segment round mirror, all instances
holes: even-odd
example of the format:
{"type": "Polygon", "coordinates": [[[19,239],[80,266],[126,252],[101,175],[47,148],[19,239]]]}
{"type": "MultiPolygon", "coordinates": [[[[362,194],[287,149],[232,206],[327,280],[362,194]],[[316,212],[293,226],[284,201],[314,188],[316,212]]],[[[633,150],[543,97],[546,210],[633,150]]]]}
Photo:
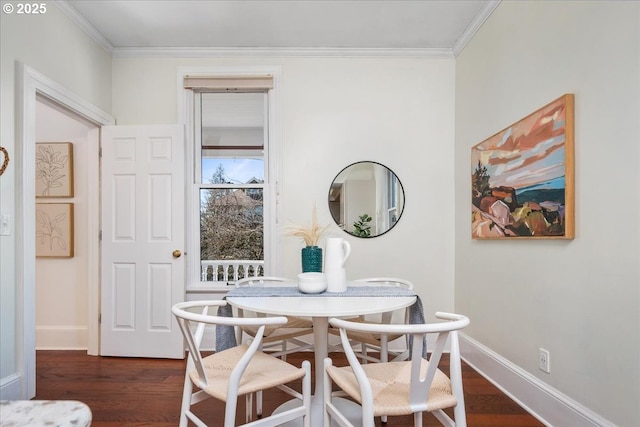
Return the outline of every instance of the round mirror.
{"type": "Polygon", "coordinates": [[[329,209],[334,220],[341,229],[354,236],[367,238],[379,236],[385,233],[395,226],[402,214],[404,206],[404,191],[400,181],[393,171],[380,163],[368,161],[354,163],[344,168],[333,181],[329,190],[329,209]]]}

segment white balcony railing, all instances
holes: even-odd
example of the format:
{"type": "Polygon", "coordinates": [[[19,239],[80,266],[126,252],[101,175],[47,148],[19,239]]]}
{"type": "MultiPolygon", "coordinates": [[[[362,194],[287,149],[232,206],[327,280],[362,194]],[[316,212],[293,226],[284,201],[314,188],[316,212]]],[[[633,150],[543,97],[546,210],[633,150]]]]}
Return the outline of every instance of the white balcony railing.
{"type": "Polygon", "coordinates": [[[264,276],[264,260],[203,260],[201,263],[201,282],[225,282],[229,284],[245,277],[264,276]]]}

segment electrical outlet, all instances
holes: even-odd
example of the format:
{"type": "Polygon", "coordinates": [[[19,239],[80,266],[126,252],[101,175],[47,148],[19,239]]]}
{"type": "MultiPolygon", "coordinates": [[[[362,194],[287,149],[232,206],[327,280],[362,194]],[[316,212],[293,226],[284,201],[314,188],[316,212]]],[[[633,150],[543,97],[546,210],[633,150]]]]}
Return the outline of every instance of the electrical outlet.
{"type": "Polygon", "coordinates": [[[539,369],[547,373],[550,373],[550,355],[549,351],[542,348],[539,348],[539,359],[538,357],[539,365],[539,369]]]}

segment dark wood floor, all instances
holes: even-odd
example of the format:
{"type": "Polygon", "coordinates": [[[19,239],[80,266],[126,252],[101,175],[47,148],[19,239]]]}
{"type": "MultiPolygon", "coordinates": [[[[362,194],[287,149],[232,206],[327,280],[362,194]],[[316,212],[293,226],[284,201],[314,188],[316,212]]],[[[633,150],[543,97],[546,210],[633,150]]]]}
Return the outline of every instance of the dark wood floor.
{"type": "MultiPolygon", "coordinates": [[[[173,427],[178,425],[182,389],[184,377],[185,361],[180,360],[102,357],[88,356],[82,351],[37,351],[37,368],[36,399],[49,400],[78,400],[84,402],[91,408],[93,415],[92,427],[117,427],[128,426],[173,427]]],[[[490,427],[501,426],[516,427],[543,426],[539,422],[467,365],[463,363],[463,376],[468,426],[473,427],[490,427]]],[[[212,427],[222,426],[223,404],[212,399],[197,404],[195,412],[212,427]]],[[[272,410],[289,398],[279,391],[265,393],[265,413],[272,410]]],[[[412,417],[389,417],[387,427],[412,426],[412,417]]],[[[299,365],[303,359],[313,360],[308,352],[288,357],[290,362],[299,365]]],[[[425,426],[435,426],[440,425],[430,414],[425,419],[425,426]]],[[[334,364],[344,364],[344,358],[340,353],[333,353],[334,364]]],[[[242,403],[237,409],[243,420],[244,408],[242,403]]]]}

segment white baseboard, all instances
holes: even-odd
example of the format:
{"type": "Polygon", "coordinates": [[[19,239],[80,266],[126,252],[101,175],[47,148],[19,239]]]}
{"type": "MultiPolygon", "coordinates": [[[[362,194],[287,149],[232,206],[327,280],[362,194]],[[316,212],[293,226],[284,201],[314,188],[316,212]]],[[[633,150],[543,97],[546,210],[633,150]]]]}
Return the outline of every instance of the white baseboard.
{"type": "Polygon", "coordinates": [[[21,377],[19,373],[14,373],[0,379],[0,400],[17,400],[21,399],[20,392],[20,381],[21,377]]]}
{"type": "Polygon", "coordinates": [[[84,326],[56,326],[52,327],[46,326],[36,326],[36,350],[87,350],[88,346],[88,327],[84,326]]]}
{"type": "Polygon", "coordinates": [[[550,427],[615,427],[615,425],[601,417],[582,405],[537,378],[528,372],[504,358],[478,342],[462,333],[459,333],[461,354],[464,361],[541,422],[550,427]]]}

